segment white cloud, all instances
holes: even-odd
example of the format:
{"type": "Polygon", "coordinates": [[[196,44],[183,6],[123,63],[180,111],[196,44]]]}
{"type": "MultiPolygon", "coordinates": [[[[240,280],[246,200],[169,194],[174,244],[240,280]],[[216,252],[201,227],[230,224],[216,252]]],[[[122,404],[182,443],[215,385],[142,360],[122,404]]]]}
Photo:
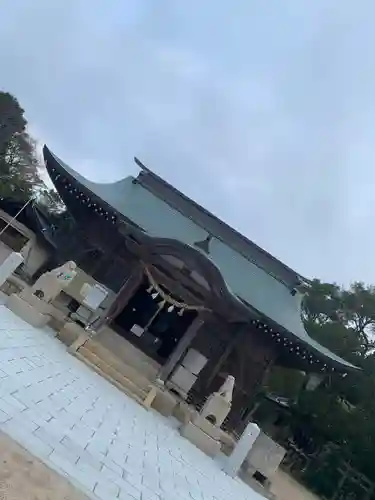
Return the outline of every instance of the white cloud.
{"type": "Polygon", "coordinates": [[[48,2],[40,0],[27,4],[21,0],[4,0],[2,6],[2,29],[0,33],[0,63],[3,87],[17,95],[25,108],[33,130],[39,139],[48,143],[66,161],[85,175],[98,180],[114,180],[133,170],[132,158],[136,154],[160,174],[303,274],[347,282],[354,279],[375,280],[372,251],[375,238],[371,231],[374,218],[372,195],[375,178],[373,149],[375,124],[372,55],[375,45],[372,23],[375,7],[370,0],[353,3],[348,0],[287,0],[282,4],[243,0],[231,7],[227,2],[115,1],[108,5],[100,1],[77,0],[48,2]]]}

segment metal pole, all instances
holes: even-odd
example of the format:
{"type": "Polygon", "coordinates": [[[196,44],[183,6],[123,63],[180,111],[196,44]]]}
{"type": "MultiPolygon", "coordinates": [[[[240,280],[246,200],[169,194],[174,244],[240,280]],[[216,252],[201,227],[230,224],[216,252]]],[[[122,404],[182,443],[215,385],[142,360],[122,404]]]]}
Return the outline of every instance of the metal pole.
{"type": "Polygon", "coordinates": [[[28,205],[30,202],[34,200],[34,197],[31,197],[21,208],[13,218],[11,218],[11,219],[0,232],[0,236],[5,232],[7,228],[11,226],[12,224],[22,212],[28,205]]]}

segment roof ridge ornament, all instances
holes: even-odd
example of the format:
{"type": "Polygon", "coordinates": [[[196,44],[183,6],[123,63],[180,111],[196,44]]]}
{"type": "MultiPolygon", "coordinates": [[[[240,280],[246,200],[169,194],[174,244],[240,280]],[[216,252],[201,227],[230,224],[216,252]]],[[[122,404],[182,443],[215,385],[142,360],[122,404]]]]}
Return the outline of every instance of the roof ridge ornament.
{"type": "Polygon", "coordinates": [[[207,254],[209,255],[210,253],[210,243],[213,237],[211,234],[208,234],[206,238],[203,240],[193,243],[193,245],[203,251],[207,254]]]}

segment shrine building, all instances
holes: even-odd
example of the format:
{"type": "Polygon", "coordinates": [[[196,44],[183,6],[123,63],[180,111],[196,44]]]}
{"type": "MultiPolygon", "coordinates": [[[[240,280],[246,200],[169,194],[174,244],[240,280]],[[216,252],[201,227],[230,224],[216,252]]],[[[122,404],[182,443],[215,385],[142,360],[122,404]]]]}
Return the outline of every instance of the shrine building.
{"type": "Polygon", "coordinates": [[[308,373],[327,374],[344,374],[357,368],[313,340],[306,332],[301,316],[304,290],[309,286],[307,280],[176,189],[135,159],[140,171],[137,177],[130,176],[108,185],[91,182],[66,165],[45,146],[43,152],[48,172],[57,190],[90,246],[91,251],[80,256],[72,256],[80,267],[115,293],[112,303],[99,319],[98,338],[119,358],[128,345],[157,369],[158,376],[166,382],[172,380],[189,349],[200,355],[198,373],[192,372],[188,382],[185,378],[187,400],[198,405],[212,392],[218,388],[229,373],[236,378],[231,412],[226,423],[227,427],[241,430],[247,423],[253,397],[271,366],[278,365],[308,373]],[[110,328],[111,342],[105,337],[110,328]]]}

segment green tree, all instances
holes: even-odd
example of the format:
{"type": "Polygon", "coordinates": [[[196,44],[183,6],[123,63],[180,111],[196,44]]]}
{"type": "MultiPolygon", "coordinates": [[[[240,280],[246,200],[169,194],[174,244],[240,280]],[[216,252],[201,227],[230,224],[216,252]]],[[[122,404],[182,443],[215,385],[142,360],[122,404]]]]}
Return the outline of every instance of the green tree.
{"type": "Polygon", "coordinates": [[[24,116],[24,111],[21,107],[17,99],[9,93],[5,92],[0,92],[0,157],[2,157],[8,148],[10,142],[16,134],[19,134],[25,132],[27,122],[24,116]]]}
{"type": "Polygon", "coordinates": [[[310,336],[340,356],[360,367],[363,371],[351,372],[345,377],[335,374],[328,375],[319,387],[313,391],[301,390],[297,383],[297,377],[293,377],[293,371],[280,368],[275,369],[266,382],[265,389],[275,391],[291,397],[294,402],[291,423],[292,430],[304,429],[320,450],[325,443],[331,443],[329,457],[325,463],[317,463],[309,469],[308,484],[319,493],[325,493],[317,485],[329,482],[332,490],[337,486],[334,479],[338,464],[344,460],[352,465],[370,479],[375,481],[375,472],[373,466],[375,462],[375,357],[374,344],[375,322],[375,287],[356,282],[346,289],[334,284],[314,280],[307,292],[304,302],[303,317],[306,329],[310,336]]]}
{"type": "Polygon", "coordinates": [[[304,304],[303,317],[306,323],[322,326],[335,320],[340,320],[341,316],[341,290],[336,284],[322,283],[319,279],[313,280],[304,300],[304,304]]]}
{"type": "Polygon", "coordinates": [[[366,355],[375,347],[371,335],[375,325],[375,287],[367,286],[359,282],[352,284],[349,289],[343,289],[334,284],[323,283],[318,280],[314,280],[305,298],[303,316],[307,330],[311,336],[336,353],[342,356],[348,355],[350,357],[354,354],[366,355]]]}
{"type": "Polygon", "coordinates": [[[24,116],[24,111],[15,97],[8,93],[0,91],[0,197],[8,197],[19,200],[27,200],[39,188],[43,185],[38,170],[38,163],[35,151],[35,144],[26,131],[27,122],[24,116]]]}
{"type": "Polygon", "coordinates": [[[274,366],[272,370],[270,370],[265,379],[263,384],[264,388],[264,392],[278,396],[286,397],[292,401],[297,400],[303,386],[305,377],[302,373],[291,369],[278,366],[274,366]]]}
{"type": "Polygon", "coordinates": [[[375,327],[375,286],[365,286],[364,283],[356,282],[347,290],[341,290],[341,299],[343,319],[347,327],[352,328],[358,336],[367,353],[374,348],[374,341],[369,338],[375,327]]]}
{"type": "Polygon", "coordinates": [[[347,460],[371,479],[375,479],[373,464],[375,460],[375,360],[373,334],[375,327],[375,288],[358,282],[354,283],[347,289],[343,289],[334,284],[329,284],[314,280],[304,302],[304,319],[306,328],[311,337],[354,364],[360,367],[362,371],[350,373],[345,377],[334,375],[327,377],[322,385],[314,392],[302,392],[297,403],[297,414],[310,418],[312,423],[311,432],[317,436],[324,436],[324,440],[338,444],[337,454],[338,458],[347,460]]]}
{"type": "Polygon", "coordinates": [[[51,214],[57,215],[61,214],[65,212],[66,208],[62,200],[56,190],[52,189],[43,188],[39,190],[37,198],[38,203],[42,206],[51,214]]]}

